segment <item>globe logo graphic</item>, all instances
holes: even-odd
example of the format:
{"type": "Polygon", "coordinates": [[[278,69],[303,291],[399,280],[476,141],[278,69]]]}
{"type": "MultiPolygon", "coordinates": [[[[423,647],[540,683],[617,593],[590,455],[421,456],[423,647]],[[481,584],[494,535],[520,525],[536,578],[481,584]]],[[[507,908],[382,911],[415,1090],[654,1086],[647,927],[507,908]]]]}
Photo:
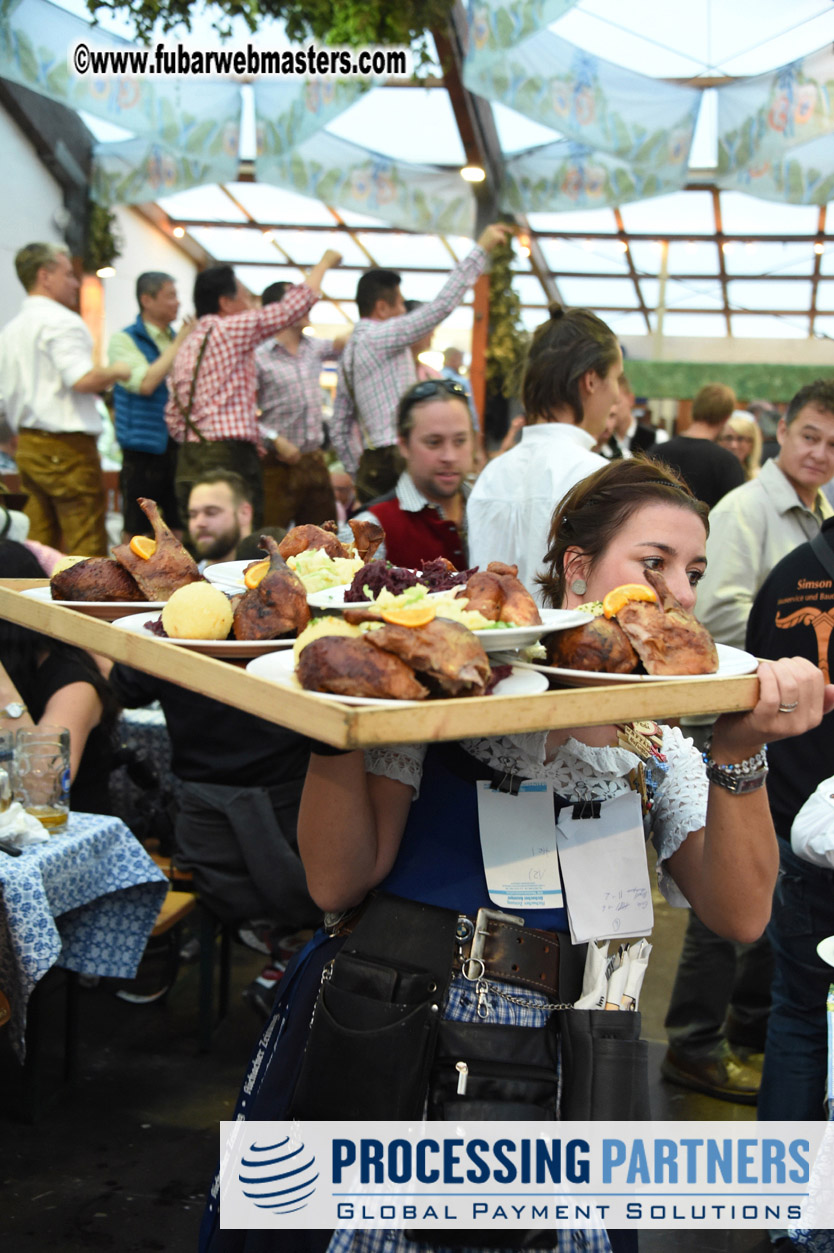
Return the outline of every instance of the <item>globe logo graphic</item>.
{"type": "Polygon", "coordinates": [[[279,1215],[290,1214],[305,1208],[308,1200],[313,1195],[318,1174],[314,1154],[307,1150],[303,1144],[292,1144],[288,1136],[275,1143],[263,1145],[253,1142],[240,1160],[240,1172],[238,1177],[243,1193],[257,1208],[269,1210],[279,1215]]]}

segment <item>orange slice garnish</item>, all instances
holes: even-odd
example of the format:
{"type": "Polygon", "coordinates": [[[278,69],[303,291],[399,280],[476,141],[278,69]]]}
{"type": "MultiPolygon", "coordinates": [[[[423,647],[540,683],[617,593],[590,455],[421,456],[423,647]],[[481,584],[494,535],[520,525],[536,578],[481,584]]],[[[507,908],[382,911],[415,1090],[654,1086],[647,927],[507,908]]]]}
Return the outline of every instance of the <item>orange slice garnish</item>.
{"type": "Polygon", "coordinates": [[[137,535],[130,540],[129,548],[132,552],[139,557],[146,560],[153,556],[157,547],[157,541],[147,536],[137,535]]]}
{"type": "Polygon", "coordinates": [[[390,624],[415,628],[425,626],[435,618],[435,611],[434,606],[426,604],[402,608],[383,609],[381,616],[384,621],[390,624]]]}
{"type": "Polygon", "coordinates": [[[602,602],[604,616],[608,619],[613,617],[630,601],[638,601],[657,602],[657,595],[650,587],[640,584],[626,584],[618,587],[607,593],[602,602]]]}
{"type": "Polygon", "coordinates": [[[269,566],[269,558],[249,566],[244,573],[244,584],[250,590],[256,588],[260,583],[266,574],[269,566]]]}

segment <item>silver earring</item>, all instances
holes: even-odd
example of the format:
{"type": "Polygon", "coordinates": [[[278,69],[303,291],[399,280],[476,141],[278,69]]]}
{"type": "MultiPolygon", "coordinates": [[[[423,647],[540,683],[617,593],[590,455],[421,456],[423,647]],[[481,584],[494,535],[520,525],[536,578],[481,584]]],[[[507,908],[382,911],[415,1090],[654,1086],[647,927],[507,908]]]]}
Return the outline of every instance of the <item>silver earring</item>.
{"type": "Polygon", "coordinates": [[[587,582],[582,578],[575,578],[571,584],[571,591],[578,596],[583,596],[587,590],[587,582]]]}

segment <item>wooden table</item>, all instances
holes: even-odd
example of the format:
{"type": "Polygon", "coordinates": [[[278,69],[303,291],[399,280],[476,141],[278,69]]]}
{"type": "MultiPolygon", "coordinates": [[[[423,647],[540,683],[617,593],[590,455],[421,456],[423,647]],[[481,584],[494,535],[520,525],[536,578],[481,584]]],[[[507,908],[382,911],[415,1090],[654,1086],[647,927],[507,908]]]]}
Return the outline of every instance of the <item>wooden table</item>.
{"type": "Polygon", "coordinates": [[[44,581],[1,579],[0,584],[0,616],[80,646],[271,721],[342,748],[355,748],[387,743],[426,742],[649,719],[659,720],[752,709],[758,698],[758,677],[750,676],[607,685],[591,688],[566,688],[530,696],[491,696],[402,703],[399,707],[349,706],[255,677],[235,665],[196,654],[176,644],[127,632],[74,610],[20,596],[22,588],[41,585],[44,581]]]}

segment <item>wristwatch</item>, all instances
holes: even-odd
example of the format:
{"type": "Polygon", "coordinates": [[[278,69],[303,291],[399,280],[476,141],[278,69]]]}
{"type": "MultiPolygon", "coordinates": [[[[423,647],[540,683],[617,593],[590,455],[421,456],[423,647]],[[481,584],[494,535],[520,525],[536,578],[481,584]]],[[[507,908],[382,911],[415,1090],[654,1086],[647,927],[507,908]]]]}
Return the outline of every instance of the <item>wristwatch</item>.
{"type": "Polygon", "coordinates": [[[18,701],[11,701],[2,709],[0,709],[0,717],[4,717],[12,719],[18,719],[24,715],[27,711],[27,707],[18,701]]]}

